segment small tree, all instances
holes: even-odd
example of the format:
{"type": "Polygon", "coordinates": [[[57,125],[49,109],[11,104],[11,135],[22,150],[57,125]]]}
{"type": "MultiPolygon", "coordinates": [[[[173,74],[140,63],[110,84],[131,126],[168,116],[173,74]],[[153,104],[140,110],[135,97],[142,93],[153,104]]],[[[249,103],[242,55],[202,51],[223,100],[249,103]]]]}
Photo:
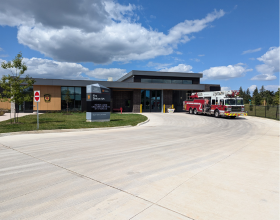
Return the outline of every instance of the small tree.
{"type": "Polygon", "coordinates": [[[67,108],[67,115],[68,113],[68,109],[69,103],[73,102],[72,101],[70,94],[70,92],[68,88],[64,97],[65,102],[66,100],[67,108]]]}
{"type": "MultiPolygon", "coordinates": [[[[28,74],[25,78],[21,78],[21,77],[27,69],[27,67],[23,61],[22,53],[20,52],[12,61],[4,62],[2,62],[1,67],[4,69],[8,69],[10,70],[12,74],[4,75],[0,81],[0,85],[3,89],[2,95],[0,92],[0,100],[1,102],[5,101],[14,102],[14,103],[19,105],[23,104],[24,101],[32,101],[32,95],[30,94],[26,94],[24,91],[35,83],[35,80],[30,77],[28,74]]],[[[16,121],[16,111],[14,111],[14,124],[16,121]]]]}

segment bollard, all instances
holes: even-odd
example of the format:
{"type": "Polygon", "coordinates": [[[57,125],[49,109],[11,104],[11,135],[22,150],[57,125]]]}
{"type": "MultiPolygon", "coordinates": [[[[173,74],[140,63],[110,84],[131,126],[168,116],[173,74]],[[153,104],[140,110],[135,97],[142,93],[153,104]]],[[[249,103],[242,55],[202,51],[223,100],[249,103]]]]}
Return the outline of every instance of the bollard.
{"type": "Polygon", "coordinates": [[[122,107],[120,109],[122,115],[122,109],[123,111],[122,107]]]}
{"type": "Polygon", "coordinates": [[[165,103],[163,106],[163,113],[165,113],[165,103]]]}
{"type": "Polygon", "coordinates": [[[172,103],[172,108],[173,110],[174,106],[172,103]]]}
{"type": "Polygon", "coordinates": [[[140,104],[140,113],[142,113],[142,104],[140,104]]]}

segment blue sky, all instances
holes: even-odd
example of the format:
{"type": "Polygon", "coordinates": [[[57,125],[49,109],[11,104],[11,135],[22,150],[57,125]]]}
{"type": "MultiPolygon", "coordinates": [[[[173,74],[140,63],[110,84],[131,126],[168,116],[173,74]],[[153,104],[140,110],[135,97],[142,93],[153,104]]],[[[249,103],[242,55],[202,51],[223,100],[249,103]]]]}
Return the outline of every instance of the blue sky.
{"type": "MultiPolygon", "coordinates": [[[[245,89],[249,88],[253,90],[256,85],[259,89],[263,84],[267,89],[276,91],[279,85],[279,2],[275,0],[267,1],[240,1],[206,0],[202,1],[188,0],[137,1],[121,0],[117,1],[105,0],[88,1],[62,0],[54,2],[44,1],[40,3],[35,0],[26,2],[18,0],[12,0],[2,3],[0,10],[0,61],[12,60],[19,51],[23,52],[28,69],[27,73],[34,77],[45,78],[86,79],[107,80],[108,76],[117,79],[131,70],[143,70],[204,73],[203,83],[219,84],[226,89],[237,89],[241,86],[245,89]]],[[[5,70],[0,70],[0,74],[7,74],[5,70]]]]}

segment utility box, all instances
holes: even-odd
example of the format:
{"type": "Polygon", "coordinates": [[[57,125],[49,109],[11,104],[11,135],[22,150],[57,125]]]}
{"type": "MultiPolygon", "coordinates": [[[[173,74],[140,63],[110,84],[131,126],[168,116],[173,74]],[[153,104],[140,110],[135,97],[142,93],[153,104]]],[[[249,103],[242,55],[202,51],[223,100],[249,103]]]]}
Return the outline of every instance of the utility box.
{"type": "Polygon", "coordinates": [[[89,122],[95,122],[110,121],[110,109],[111,97],[111,93],[110,89],[99,84],[90,84],[92,85],[87,85],[86,90],[87,93],[86,98],[87,109],[86,116],[86,121],[89,122]]]}

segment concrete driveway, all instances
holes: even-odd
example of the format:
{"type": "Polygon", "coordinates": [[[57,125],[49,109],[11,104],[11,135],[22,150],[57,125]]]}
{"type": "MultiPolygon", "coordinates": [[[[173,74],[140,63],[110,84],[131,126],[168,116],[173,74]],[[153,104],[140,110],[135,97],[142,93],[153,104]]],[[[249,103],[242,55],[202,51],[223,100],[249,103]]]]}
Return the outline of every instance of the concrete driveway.
{"type": "Polygon", "coordinates": [[[250,220],[279,220],[279,121],[252,117],[236,119],[227,119],[178,113],[176,114],[147,114],[151,121],[143,126],[115,129],[105,129],[77,132],[15,135],[0,137],[0,219],[146,219],[173,219],[250,220]]]}

